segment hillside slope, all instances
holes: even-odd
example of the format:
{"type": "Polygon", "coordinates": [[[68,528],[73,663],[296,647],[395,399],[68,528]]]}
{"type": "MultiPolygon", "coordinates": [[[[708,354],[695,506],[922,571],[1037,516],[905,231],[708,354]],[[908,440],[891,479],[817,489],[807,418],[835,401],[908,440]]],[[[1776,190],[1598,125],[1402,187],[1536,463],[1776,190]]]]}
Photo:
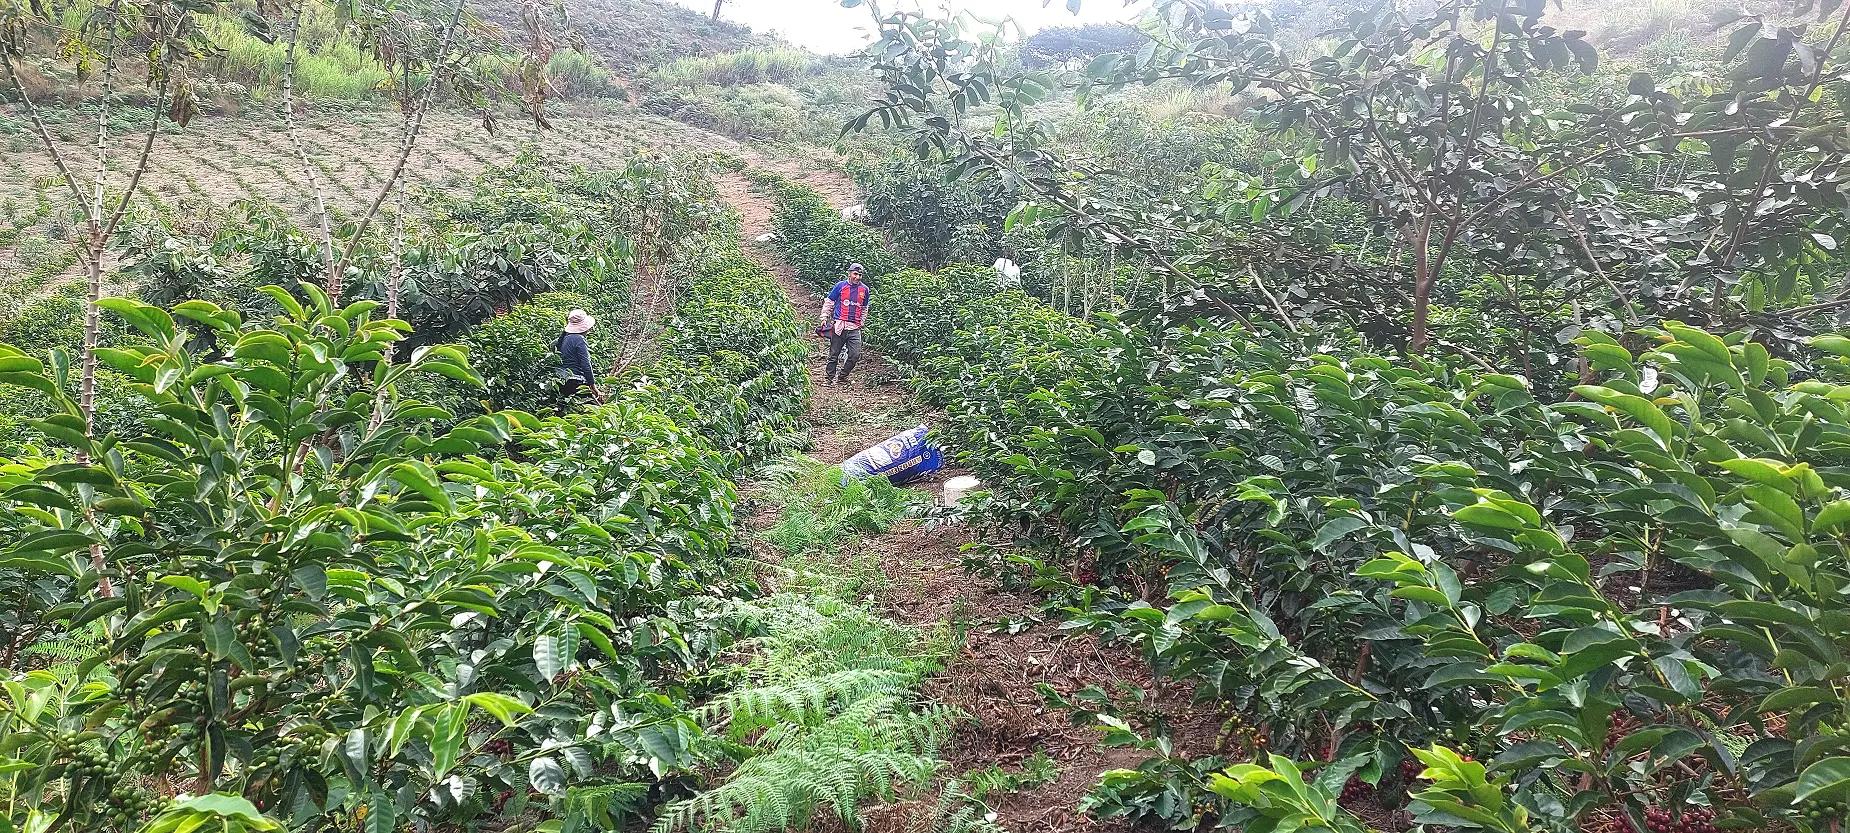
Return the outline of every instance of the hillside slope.
{"type": "MultiPolygon", "coordinates": [[[[570,29],[606,68],[625,76],[679,57],[700,56],[775,44],[774,40],[735,24],[715,21],[689,9],[661,0],[562,0],[570,29]]],[[[481,0],[476,4],[477,14],[513,34],[522,31],[521,12],[527,0],[481,0]]]]}
{"type": "MultiPolygon", "coordinates": [[[[507,117],[495,133],[484,132],[473,114],[438,111],[429,115],[406,181],[413,187],[459,187],[489,165],[507,163],[522,153],[594,169],[621,165],[636,150],[743,152],[735,141],[609,102],[565,102],[550,108],[551,130],[537,130],[530,121],[507,117]]],[[[312,200],[306,172],[273,114],[202,118],[187,128],[164,129],[152,162],[138,189],[140,209],[181,223],[244,199],[274,203],[298,223],[312,223],[312,200]]],[[[17,108],[0,103],[0,180],[0,321],[7,321],[33,300],[67,287],[77,274],[67,193],[47,155],[36,146],[17,108]]],[[[304,138],[337,221],[361,212],[385,180],[399,124],[396,115],[380,110],[319,110],[305,114],[304,138]]],[[[77,116],[60,112],[53,128],[63,152],[71,158],[90,158],[85,125],[77,116]]],[[[125,131],[117,136],[120,163],[141,136],[125,131]]],[[[113,182],[123,182],[127,172],[113,169],[113,182]]]]}

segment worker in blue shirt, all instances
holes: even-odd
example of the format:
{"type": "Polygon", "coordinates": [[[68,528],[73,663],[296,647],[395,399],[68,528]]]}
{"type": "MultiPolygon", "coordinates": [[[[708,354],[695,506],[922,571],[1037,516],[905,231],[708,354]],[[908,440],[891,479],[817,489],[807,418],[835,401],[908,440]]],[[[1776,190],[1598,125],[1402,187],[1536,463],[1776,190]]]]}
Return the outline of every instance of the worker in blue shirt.
{"type": "Polygon", "coordinates": [[[569,312],[563,332],[556,342],[556,347],[560,355],[562,381],[559,395],[558,412],[562,417],[582,390],[588,390],[592,398],[601,405],[605,400],[595,384],[595,375],[590,358],[588,342],[585,336],[595,324],[595,318],[581,309],[574,309],[569,312]]]}

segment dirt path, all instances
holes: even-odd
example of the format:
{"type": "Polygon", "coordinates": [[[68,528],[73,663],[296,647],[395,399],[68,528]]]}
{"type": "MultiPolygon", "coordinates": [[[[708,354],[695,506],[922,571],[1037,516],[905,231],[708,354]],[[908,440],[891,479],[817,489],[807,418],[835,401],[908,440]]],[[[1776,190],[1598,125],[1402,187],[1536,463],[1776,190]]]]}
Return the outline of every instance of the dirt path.
{"type": "MultiPolygon", "coordinates": [[[[982,796],[1012,833],[1129,830],[1127,824],[1090,819],[1077,804],[1107,770],[1133,767],[1149,756],[1141,750],[1100,747],[1097,729],[1073,726],[1068,715],[1047,705],[1042,685],[1068,696],[1091,684],[1115,693],[1127,690],[1155,692],[1149,704],[1165,712],[1186,712],[1188,692],[1153,682],[1146,662],[1135,652],[1103,646],[1094,637],[1070,635],[1038,616],[1039,606],[1031,595],[1000,590],[964,569],[964,546],[985,543],[980,532],[962,523],[912,518],[870,542],[886,577],[878,600],[892,618],[923,628],[947,626],[964,635],[961,651],[926,685],[925,694],[969,713],[945,753],[953,774],[964,779],[977,772],[1018,773],[1036,755],[1052,759],[1054,776],[1015,790],[982,796]]],[[[814,457],[833,464],[904,429],[936,420],[905,388],[898,370],[876,352],[868,351],[849,389],[821,387],[825,350],[813,350],[808,369],[817,393],[809,414],[814,457]]],[[[771,231],[772,201],[737,173],[721,178],[722,192],[742,217],[748,242],[771,231]]],[[[767,245],[750,245],[747,253],[771,270],[802,314],[820,316],[820,297],[796,281],[794,271],[767,245]]],[[[838,174],[792,165],[765,166],[817,188],[839,206],[853,199],[853,185],[838,174]]],[[[912,487],[935,496],[943,479],[956,472],[946,472],[912,487]]],[[[1185,727],[1197,738],[1219,724],[1185,727]]]]}

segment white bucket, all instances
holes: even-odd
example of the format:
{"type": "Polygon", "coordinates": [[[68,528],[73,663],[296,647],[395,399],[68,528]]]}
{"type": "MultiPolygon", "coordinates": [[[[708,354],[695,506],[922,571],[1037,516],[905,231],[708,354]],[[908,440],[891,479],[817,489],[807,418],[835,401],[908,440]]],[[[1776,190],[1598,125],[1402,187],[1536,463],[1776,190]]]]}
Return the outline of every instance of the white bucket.
{"type": "Polygon", "coordinates": [[[950,507],[956,506],[966,494],[980,487],[980,482],[976,477],[968,475],[962,475],[948,479],[944,484],[942,492],[942,502],[944,506],[950,507]]]}

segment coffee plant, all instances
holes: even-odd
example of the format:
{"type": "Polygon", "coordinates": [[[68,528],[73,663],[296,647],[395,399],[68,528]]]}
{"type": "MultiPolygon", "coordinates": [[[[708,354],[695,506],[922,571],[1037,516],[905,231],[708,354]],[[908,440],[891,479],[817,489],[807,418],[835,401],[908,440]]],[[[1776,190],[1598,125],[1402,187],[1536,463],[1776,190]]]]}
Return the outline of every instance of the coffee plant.
{"type": "Polygon", "coordinates": [[[14,541],[0,567],[9,586],[33,586],[35,600],[7,630],[9,663],[23,639],[101,626],[108,638],[71,673],[31,670],[6,681],[0,724],[12,829],[179,830],[205,823],[257,830],[333,825],[381,830],[537,813],[577,830],[645,812],[665,778],[708,755],[692,706],[711,692],[697,673],[758,627],[729,611],[729,596],[750,593],[727,569],[735,495],[730,479],[743,463],[783,449],[806,400],[797,317],[763,271],[722,250],[690,264],[684,293],[689,330],[615,404],[545,422],[515,410],[459,417],[406,394],[420,375],[480,385],[459,347],[430,345],[381,361],[409,328],[366,300],[338,308],[313,284],[263,290],[280,314],[267,326],[207,301],[176,302],[172,312],[127,298],[102,302],[137,333],[98,355],[152,411],[139,433],[86,437],[57,351],[49,363],[10,347],[0,357],[0,382],[47,398],[55,412],[32,424],[53,444],[6,466],[1,517],[14,541]]]}
{"type": "Polygon", "coordinates": [[[813,190],[769,172],[752,172],[754,184],[777,198],[773,225],[785,258],[795,269],[798,280],[818,292],[824,292],[845,277],[850,264],[861,262],[866,269],[865,278],[870,285],[877,285],[883,276],[899,270],[903,263],[888,250],[878,234],[863,224],[844,219],[841,212],[813,190]]]}
{"type": "Polygon", "coordinates": [[[1297,332],[1352,329],[1381,349],[1469,356],[1481,367],[1519,368],[1540,386],[1576,370],[1571,338],[1585,328],[1616,334],[1665,317],[1720,331],[1747,330],[1784,353],[1830,327],[1830,314],[1850,302],[1842,293],[1847,117],[1841,106],[1850,8],[1839,2],[1723,20],[1730,36],[1711,55],[1689,63],[1608,65],[1585,31],[1556,24],[1543,0],[1453,0],[1421,5],[1332,6],[1302,17],[1324,24],[1308,48],[1274,20],[1292,7],[1231,9],[1211,0],[1159,0],[1147,6],[1142,47],[1052,67],[1023,68],[1002,33],[906,10],[883,18],[881,41],[870,53],[886,95],[844,130],[882,130],[955,178],[969,178],[1018,205],[1006,226],[1038,220],[1055,241],[1101,245],[1176,289],[1215,286],[1247,325],[1263,318],[1297,332]],[[1053,99],[1109,111],[1136,87],[1174,94],[1179,86],[1234,102],[1237,119],[1259,133],[1208,159],[1177,160],[1182,170],[1153,176],[1140,168],[1161,155],[1161,141],[1130,156],[1068,134],[1053,99]]]}
{"type": "Polygon", "coordinates": [[[1162,307],[1082,322],[995,287],[992,271],[900,272],[885,282],[887,308],[907,311],[887,350],[910,365],[921,396],[946,408],[946,435],[989,490],[980,505],[989,518],[1044,546],[1077,583],[1099,585],[1067,611],[1075,626],[1143,647],[1159,674],[1194,681],[1203,701],[1246,715],[1265,742],[1247,747],[1252,764],[1195,766],[1179,751],[1105,780],[1130,815],[1186,827],[1204,823],[1248,829],[1365,829],[1339,800],[1351,778],[1371,787],[1366,795],[1429,829],[1578,830],[1615,815],[1634,830],[1689,824],[1833,831],[1847,763],[1843,604],[1850,580],[1838,514],[1850,493],[1838,474],[1849,340],[1827,335],[1788,359],[1739,334],[1721,337],[1670,320],[1619,339],[1588,332],[1578,341],[1594,377],[1560,402],[1541,399],[1521,376],[1466,370],[1443,360],[1376,356],[1334,337],[1322,344],[1248,330],[1203,292],[1183,293],[1162,307]]]}

